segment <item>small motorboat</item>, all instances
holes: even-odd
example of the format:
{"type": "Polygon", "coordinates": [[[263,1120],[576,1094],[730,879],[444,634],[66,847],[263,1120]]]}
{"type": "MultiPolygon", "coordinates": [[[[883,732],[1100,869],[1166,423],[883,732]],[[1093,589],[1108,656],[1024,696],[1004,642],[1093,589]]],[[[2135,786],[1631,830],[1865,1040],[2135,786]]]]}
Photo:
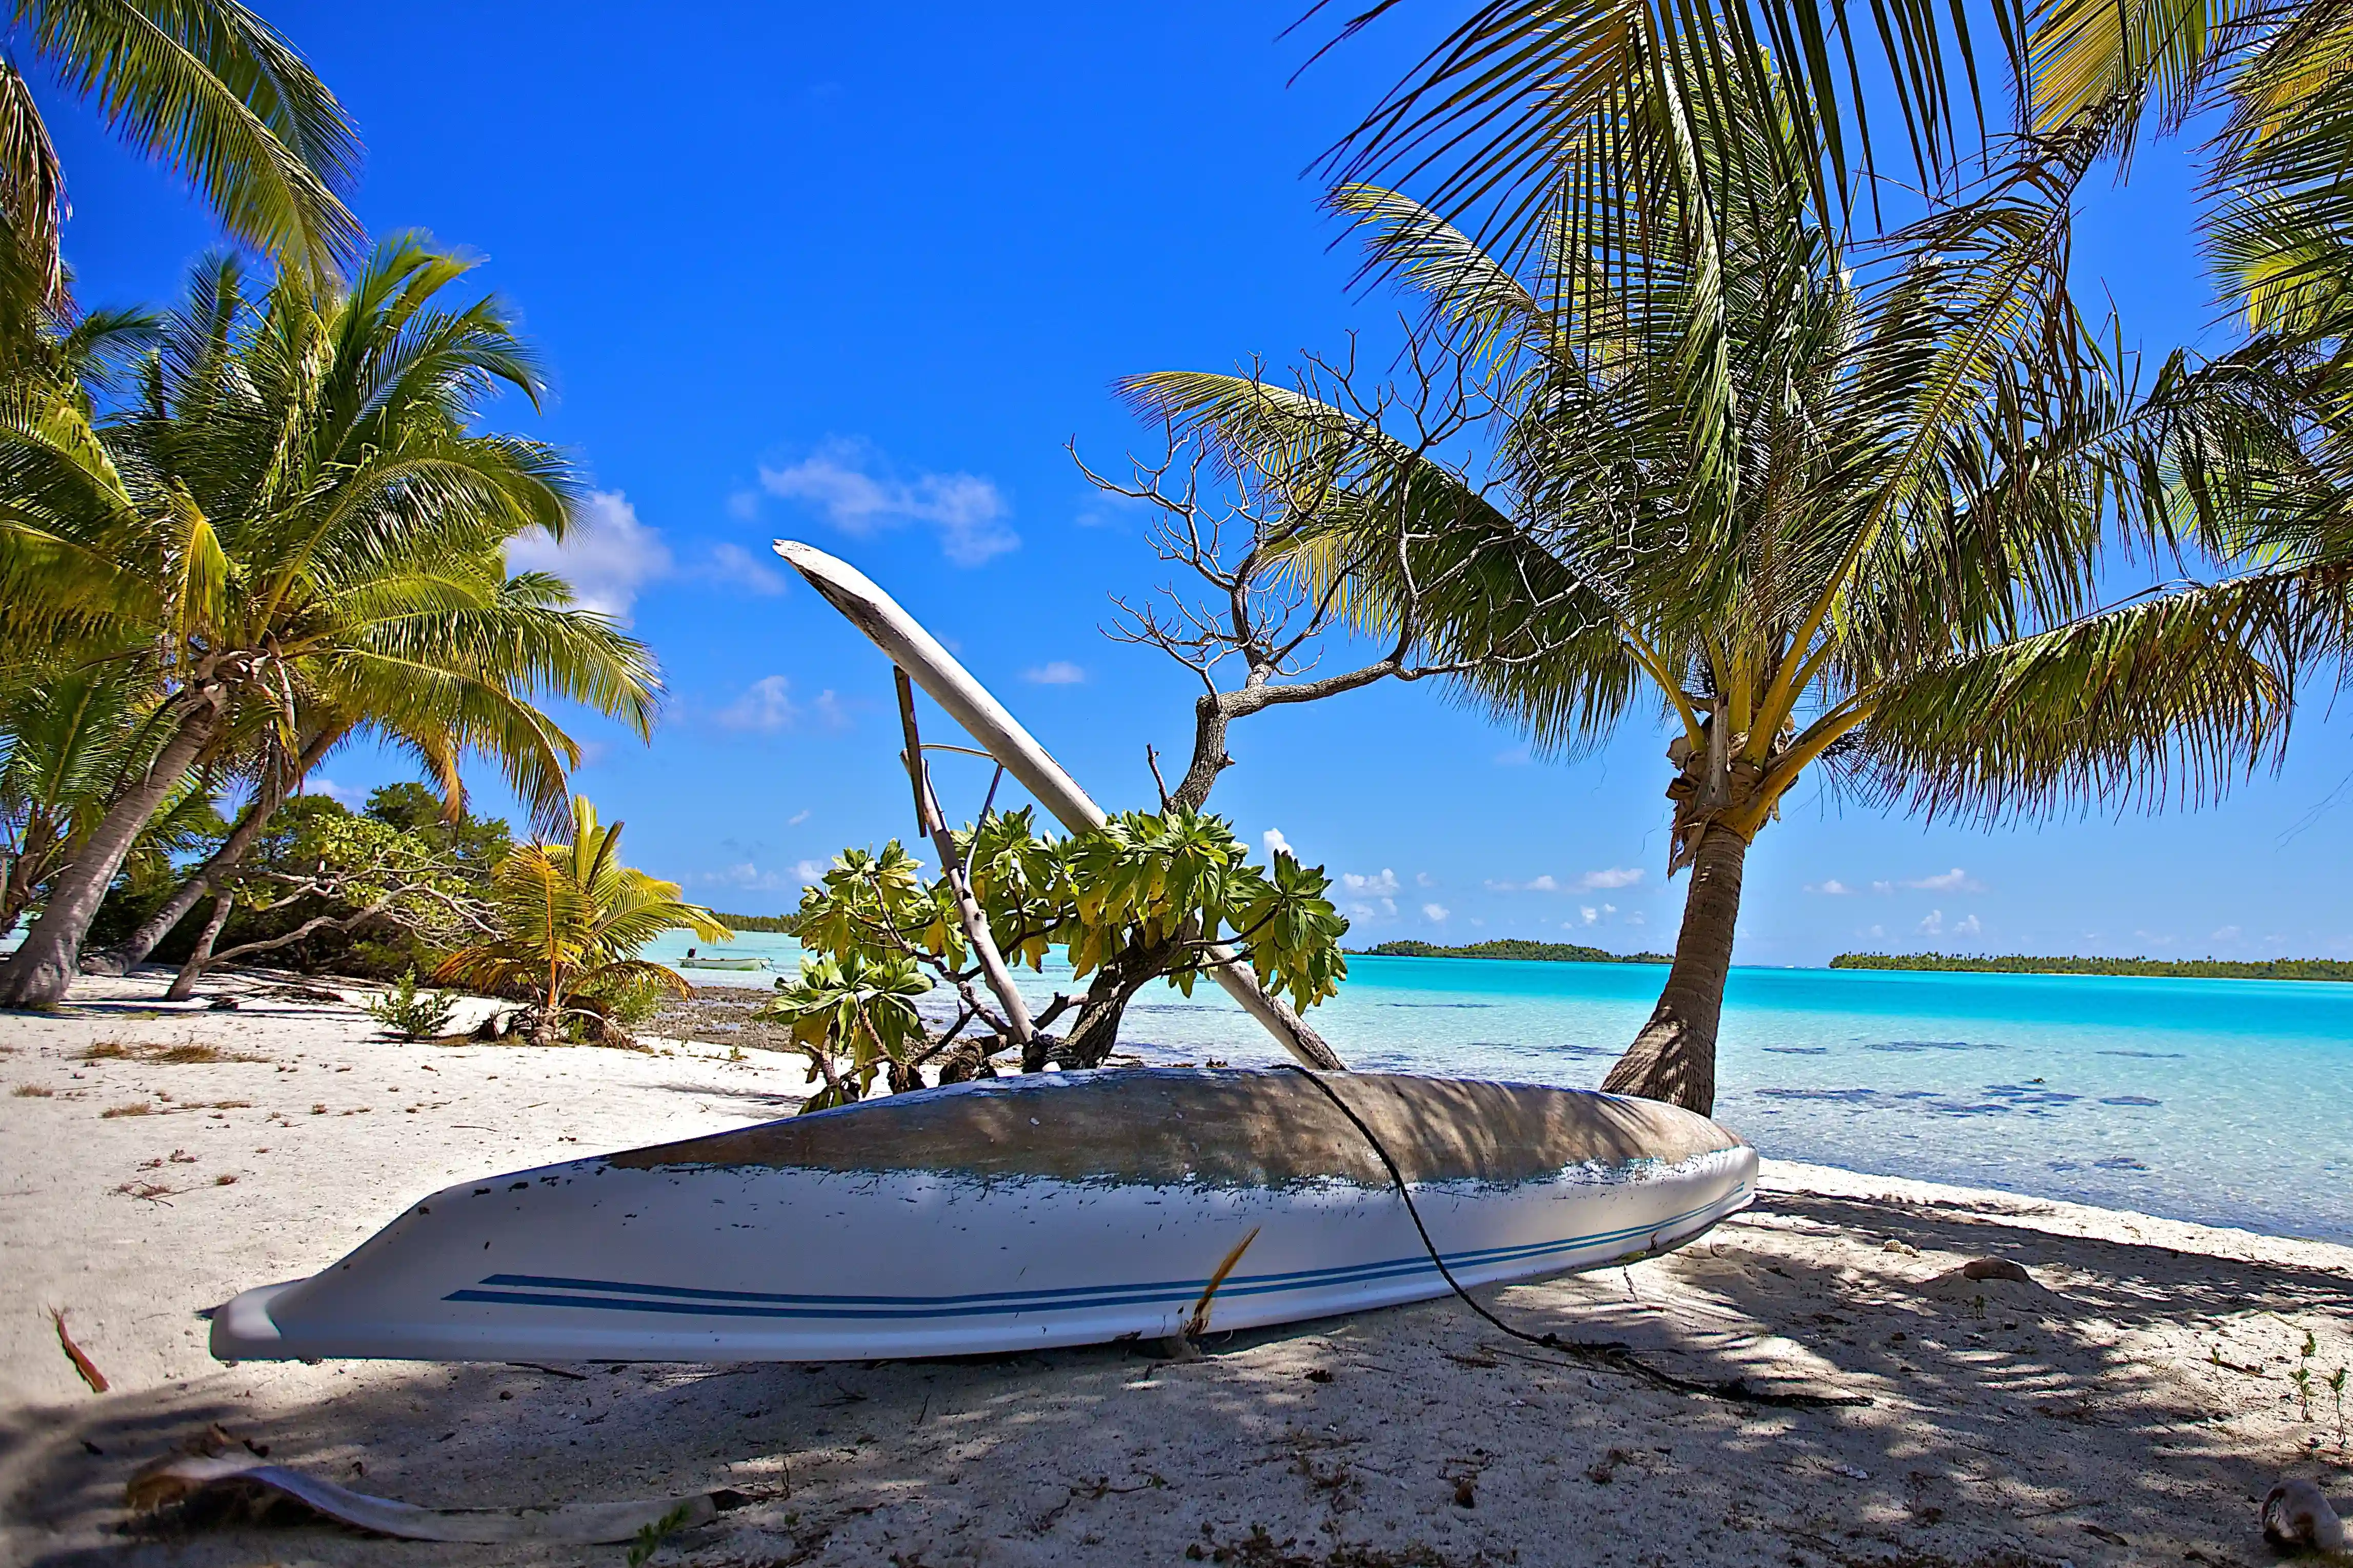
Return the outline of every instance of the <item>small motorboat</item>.
{"type": "Polygon", "coordinates": [[[1273,1325],[1447,1294],[1432,1247],[1465,1288],[1600,1267],[1681,1246],[1754,1198],[1756,1153],[1706,1117],[1658,1102],[1549,1087],[1370,1073],[1315,1079],[1298,1069],[1158,1069],[1035,1074],[916,1091],[730,1131],[465,1183],[433,1194],[314,1278],[248,1290],[214,1312],[209,1346],[218,1359],[817,1361],[982,1353],[1273,1325]],[[1383,1154],[1396,1165],[1431,1241],[1427,1247],[1383,1154]]]}
{"type": "Polygon", "coordinates": [[[676,961],[677,967],[690,969],[749,972],[765,971],[770,967],[772,962],[765,956],[689,956],[676,961]]]}

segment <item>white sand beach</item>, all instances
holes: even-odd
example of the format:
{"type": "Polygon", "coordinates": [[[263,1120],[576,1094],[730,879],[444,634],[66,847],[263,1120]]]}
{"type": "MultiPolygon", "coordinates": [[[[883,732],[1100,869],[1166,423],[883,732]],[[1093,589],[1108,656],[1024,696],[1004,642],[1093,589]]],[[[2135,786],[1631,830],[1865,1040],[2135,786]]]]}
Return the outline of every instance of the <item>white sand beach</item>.
{"type": "Polygon", "coordinates": [[[1629,1342],[1662,1371],[1868,1395],[1862,1407],[1794,1410],[1687,1395],[1507,1341],[1452,1300],[1211,1341],[1203,1360],[1170,1363],[1118,1347],[961,1362],[746,1367],[213,1363],[198,1313],[244,1288],[318,1270],[423,1194],[458,1179],[769,1119],[795,1104],[799,1068],[770,1053],[670,1041],[655,1053],[387,1042],[355,1005],[276,994],[270,979],[224,975],[205,994],[238,994],[237,1012],[161,1005],[162,976],[84,982],[63,1015],[0,1017],[0,1248],[10,1286],[0,1329],[0,1559],[19,1563],[619,1563],[623,1548],[439,1546],[371,1538],[321,1521],[135,1520],[122,1506],[127,1478],[214,1426],[283,1463],[383,1496],[434,1506],[525,1506],[736,1489],[752,1500],[664,1543],[656,1563],[1239,1563],[1250,1565],[2250,1563],[2263,1560],[2257,1502],[2283,1474],[2316,1476],[2344,1508],[2353,1478],[2323,1376],[2353,1360],[2353,1249],[2020,1197],[1768,1162],[1760,1202],[1680,1254],[1601,1273],[1498,1290],[1490,1304],[1531,1331],[1629,1342]],[[2021,1263],[2034,1282],[1937,1280],[1980,1257],[2021,1263]],[[111,1386],[92,1393],[59,1346],[50,1308],[111,1386]],[[2310,1419],[2289,1373],[2312,1370],[2310,1419]]]}

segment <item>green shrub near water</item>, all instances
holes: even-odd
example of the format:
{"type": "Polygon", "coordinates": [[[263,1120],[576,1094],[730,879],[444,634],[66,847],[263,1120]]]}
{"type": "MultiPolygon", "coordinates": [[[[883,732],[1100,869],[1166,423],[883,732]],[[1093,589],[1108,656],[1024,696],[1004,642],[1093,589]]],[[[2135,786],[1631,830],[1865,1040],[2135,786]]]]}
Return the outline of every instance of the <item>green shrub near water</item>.
{"type": "MultiPolygon", "coordinates": [[[[955,835],[974,893],[1008,967],[1039,970],[1050,949],[1060,949],[1086,992],[1042,1009],[1021,1054],[1023,1069],[1100,1067],[1113,1051],[1126,1005],[1145,985],[1164,982],[1187,994],[1210,966],[1212,949],[1229,946],[1267,988],[1303,1011],[1333,995],[1346,969],[1338,942],[1347,925],[1325,896],[1330,879],[1283,851],[1255,866],[1225,819],[1173,806],[1162,814],[1129,812],[1068,837],[1038,833],[1031,809],[995,814],[955,835]],[[1059,1037],[1042,1032],[1073,1008],[1074,1023],[1059,1037]]],[[[805,1110],[860,1100],[883,1074],[893,1089],[915,1087],[919,1068],[937,1060],[942,1081],[995,1071],[991,1058],[1015,1043],[968,946],[953,888],[892,839],[878,851],[845,849],[819,884],[805,890],[796,936],[808,951],[797,975],[781,978],[764,1016],[786,1026],[823,1088],[805,1110]],[[926,1037],[912,1001],[939,981],[956,988],[960,1001],[956,1019],[939,1039],[926,1037]]]]}

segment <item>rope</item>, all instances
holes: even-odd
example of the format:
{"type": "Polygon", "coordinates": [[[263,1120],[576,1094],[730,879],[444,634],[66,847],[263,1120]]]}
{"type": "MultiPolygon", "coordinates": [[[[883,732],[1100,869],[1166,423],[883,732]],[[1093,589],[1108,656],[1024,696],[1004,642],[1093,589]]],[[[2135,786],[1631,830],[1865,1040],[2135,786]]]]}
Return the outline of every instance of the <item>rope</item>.
{"type": "Polygon", "coordinates": [[[1286,1062],[1283,1066],[1312,1082],[1366,1139],[1400,1195],[1426,1252],[1454,1295],[1493,1328],[1516,1340],[1565,1354],[1575,1361],[1609,1367],[1675,1392],[1730,1401],[1781,1407],[1810,1408],[1857,1406],[1872,1403],[1867,1396],[1812,1394],[1754,1389],[1741,1377],[1719,1383],[1688,1379],[1660,1370],[1636,1358],[1623,1342],[1582,1342],[1563,1340],[1556,1332],[1533,1333],[1508,1323],[1471,1295],[1453,1274],[1432,1239],[1402,1173],[1380,1138],[1320,1075],[1300,1064],[1286,1062]]]}

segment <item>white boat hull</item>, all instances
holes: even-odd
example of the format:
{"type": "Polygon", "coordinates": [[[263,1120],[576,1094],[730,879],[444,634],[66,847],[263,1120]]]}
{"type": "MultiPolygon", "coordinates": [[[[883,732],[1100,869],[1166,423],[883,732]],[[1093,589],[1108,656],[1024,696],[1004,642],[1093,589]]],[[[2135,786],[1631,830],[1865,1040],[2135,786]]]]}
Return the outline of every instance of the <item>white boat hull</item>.
{"type": "MultiPolygon", "coordinates": [[[[798,1164],[711,1163],[707,1145],[797,1133],[821,1116],[629,1155],[592,1158],[448,1188],[417,1205],[348,1258],[313,1279],[246,1292],[215,1313],[211,1350],[222,1360],[343,1357],[451,1360],[813,1361],[962,1354],[1164,1337],[1187,1322],[1221,1261],[1256,1232],[1209,1306],[1213,1331],[1251,1328],[1418,1300],[1448,1292],[1396,1190],[1345,1149],[1353,1131],[1328,1110],[1332,1175],[1234,1181],[1226,1167],[1153,1181],[1151,1149],[1121,1177],[1017,1172],[1023,1152],[943,1169],[816,1169],[798,1164]]],[[[1506,1181],[1476,1173],[1411,1184],[1416,1205],[1455,1276],[1467,1287],[1600,1266],[1681,1245],[1754,1197],[1755,1152],[1701,1117],[1609,1097],[1482,1084],[1483,1095],[1545,1096],[1547,1109],[1682,1117],[1704,1131],[1656,1153],[1577,1161],[1506,1181]]],[[[989,1114],[987,1138],[1018,1142],[1024,1119],[1043,1145],[1079,1086],[1049,1077],[961,1086],[826,1114],[876,1119],[898,1102],[969,1097],[930,1111],[989,1114]]],[[[1189,1079],[1175,1114],[1202,1120],[1222,1079],[1259,1095],[1282,1074],[1135,1074],[1072,1075],[1073,1079],[1189,1079]]],[[[1455,1082],[1361,1076],[1334,1080],[1344,1095],[1415,1095],[1455,1082]]],[[[1125,1095],[1161,1118],[1135,1144],[1163,1137],[1169,1106],[1145,1083],[1125,1095]]],[[[1208,1123],[1190,1131],[1294,1140],[1292,1130],[1208,1123]]],[[[1268,1122],[1313,1111],[1287,1096],[1268,1122]]],[[[1092,1098],[1118,1104],[1119,1085],[1096,1083],[1092,1098]]],[[[1105,1137],[1099,1103],[1094,1124],[1066,1136],[1105,1137]]]]}

